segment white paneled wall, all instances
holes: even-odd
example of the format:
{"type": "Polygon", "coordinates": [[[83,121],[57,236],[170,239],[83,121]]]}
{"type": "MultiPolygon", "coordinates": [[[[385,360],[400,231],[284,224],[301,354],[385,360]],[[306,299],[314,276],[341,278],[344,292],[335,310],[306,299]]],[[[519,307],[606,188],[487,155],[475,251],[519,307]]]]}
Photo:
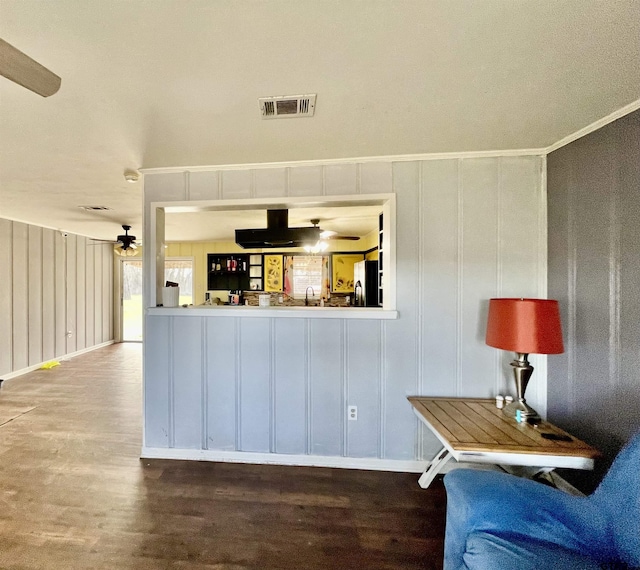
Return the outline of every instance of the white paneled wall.
{"type": "Polygon", "coordinates": [[[48,361],[113,340],[113,254],[110,245],[92,245],[87,238],[70,234],[66,238],[59,232],[41,227],[0,219],[0,265],[3,275],[0,284],[0,375],[6,377],[48,361]]]}
{"type": "MultiPolygon", "coordinates": [[[[510,355],[484,345],[484,326],[490,296],[545,296],[546,222],[541,157],[527,156],[391,162],[347,163],[297,167],[145,174],[146,241],[152,230],[148,225],[151,201],[251,199],[280,196],[326,196],[392,192],[396,194],[397,320],[296,319],[215,317],[147,315],[145,351],[145,449],[158,455],[175,456],[168,449],[246,452],[410,461],[432,456],[438,443],[416,420],[406,399],[409,394],[489,397],[511,385],[510,355]],[[347,421],[346,405],[358,405],[358,422],[347,421]]],[[[542,365],[528,391],[529,399],[537,409],[545,410],[546,379],[542,365]]]]}

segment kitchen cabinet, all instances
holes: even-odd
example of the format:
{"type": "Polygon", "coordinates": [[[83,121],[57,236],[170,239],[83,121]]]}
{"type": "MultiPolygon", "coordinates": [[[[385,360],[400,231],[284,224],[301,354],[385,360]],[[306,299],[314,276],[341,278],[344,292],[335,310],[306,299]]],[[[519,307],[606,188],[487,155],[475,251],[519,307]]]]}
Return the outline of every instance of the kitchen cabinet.
{"type": "Polygon", "coordinates": [[[209,253],[207,256],[207,266],[208,270],[207,287],[208,290],[249,290],[249,256],[245,254],[225,254],[209,253]]]}
{"type": "Polygon", "coordinates": [[[260,254],[249,255],[249,281],[251,290],[263,290],[263,256],[260,254]]]}

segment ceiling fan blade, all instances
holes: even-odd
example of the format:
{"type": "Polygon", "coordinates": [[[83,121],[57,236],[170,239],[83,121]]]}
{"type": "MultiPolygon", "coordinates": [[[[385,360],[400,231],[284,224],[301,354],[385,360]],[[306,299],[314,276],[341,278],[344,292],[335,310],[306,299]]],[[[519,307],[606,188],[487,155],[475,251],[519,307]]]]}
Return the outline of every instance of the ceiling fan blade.
{"type": "MultiPolygon", "coordinates": [[[[321,240],[358,240],[361,238],[358,236],[348,236],[338,235],[338,232],[331,230],[321,230],[320,237],[321,240]]],[[[318,227],[319,219],[310,220],[314,227],[318,227]]]]}
{"type": "Polygon", "coordinates": [[[0,39],[0,74],[10,80],[44,97],[50,96],[54,94],[59,90],[61,83],[61,78],[4,40],[0,39]]]}
{"type": "Polygon", "coordinates": [[[353,236],[333,235],[325,237],[324,237],[320,239],[329,240],[350,240],[354,241],[362,239],[358,236],[353,236]]]}

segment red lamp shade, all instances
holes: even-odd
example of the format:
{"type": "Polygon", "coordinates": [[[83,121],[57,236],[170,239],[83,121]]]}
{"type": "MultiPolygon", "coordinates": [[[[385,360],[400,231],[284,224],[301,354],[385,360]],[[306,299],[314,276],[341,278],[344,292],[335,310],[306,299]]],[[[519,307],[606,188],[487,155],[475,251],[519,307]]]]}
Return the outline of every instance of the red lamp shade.
{"type": "Polygon", "coordinates": [[[558,354],[564,352],[558,302],[554,300],[510,298],[490,299],[486,339],[486,344],[493,347],[514,352],[528,354],[558,354]]]}

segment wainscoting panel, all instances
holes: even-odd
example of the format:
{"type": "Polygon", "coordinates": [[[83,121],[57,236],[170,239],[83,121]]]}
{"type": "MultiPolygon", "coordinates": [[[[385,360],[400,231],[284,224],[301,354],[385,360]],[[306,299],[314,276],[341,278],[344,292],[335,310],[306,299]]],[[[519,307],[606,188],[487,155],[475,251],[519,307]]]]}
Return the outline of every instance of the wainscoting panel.
{"type": "Polygon", "coordinates": [[[345,371],[346,377],[345,412],[350,404],[358,407],[357,421],[350,421],[347,416],[345,439],[345,455],[349,457],[379,457],[379,439],[381,416],[380,405],[382,341],[382,322],[374,322],[362,320],[354,320],[346,322],[346,338],[345,371]]]}
{"type": "Polygon", "coordinates": [[[343,436],[346,417],[344,395],[344,352],[345,342],[343,321],[334,319],[323,319],[319,320],[309,320],[309,353],[311,437],[309,453],[315,455],[339,456],[343,454],[344,446],[343,436]]]}
{"type": "MultiPolygon", "coordinates": [[[[144,360],[144,439],[151,447],[173,447],[173,423],[170,417],[173,413],[172,402],[173,349],[172,320],[164,316],[147,322],[145,330],[145,342],[164,347],[162,351],[152,357],[146,352],[144,360]]],[[[191,363],[190,367],[199,366],[199,363],[191,363]]]]}
{"type": "Polygon", "coordinates": [[[28,344],[29,366],[35,365],[43,361],[43,304],[42,293],[45,285],[43,281],[42,228],[30,225],[28,229],[28,326],[28,344]]]}
{"type": "Polygon", "coordinates": [[[12,257],[13,267],[12,271],[13,281],[12,293],[13,303],[12,311],[13,331],[13,364],[10,372],[29,367],[29,337],[28,314],[29,310],[28,303],[28,265],[28,225],[20,223],[14,223],[12,239],[13,246],[12,251],[12,257]]]}
{"type": "Polygon", "coordinates": [[[244,451],[269,452],[271,443],[271,421],[272,376],[271,327],[270,319],[255,318],[239,319],[240,329],[240,388],[239,392],[240,398],[239,406],[240,416],[240,449],[244,451]]]}
{"type": "Polygon", "coordinates": [[[230,170],[220,172],[222,179],[221,185],[222,193],[222,199],[228,200],[235,199],[248,199],[252,197],[252,189],[253,183],[252,170],[230,170]]]}
{"type": "Polygon", "coordinates": [[[202,447],[202,413],[205,403],[202,397],[203,374],[201,365],[202,361],[202,319],[194,318],[192,319],[174,319],[171,334],[173,350],[172,355],[170,385],[169,389],[173,410],[174,438],[173,447],[192,449],[202,447]]]}
{"type": "Polygon", "coordinates": [[[12,321],[13,303],[12,293],[13,283],[12,248],[8,247],[12,242],[13,223],[7,220],[0,219],[0,267],[5,268],[5,278],[0,280],[0,314],[4,316],[0,320],[0,370],[4,371],[8,371],[12,370],[13,349],[13,325],[12,321]]]}
{"type": "Polygon", "coordinates": [[[94,246],[99,252],[100,267],[91,265],[87,272],[84,264],[77,262],[77,257],[85,256],[87,238],[70,234],[65,238],[60,232],[18,222],[0,219],[0,260],[5,271],[0,290],[0,374],[10,374],[13,379],[22,371],[48,361],[113,339],[113,319],[111,310],[103,314],[103,296],[113,294],[111,263],[113,254],[111,245],[94,246]],[[83,312],[79,308],[89,308],[94,322],[98,314],[100,321],[99,335],[93,332],[90,345],[84,342],[84,330],[86,323],[83,312]],[[98,283],[100,294],[85,295],[85,290],[77,286],[79,279],[83,282],[89,278],[98,283]],[[82,342],[76,341],[82,333],[82,342]]]}
{"type": "Polygon", "coordinates": [[[286,188],[286,170],[283,168],[270,168],[266,169],[259,169],[254,171],[254,190],[253,197],[258,198],[268,198],[281,196],[283,188],[286,188]]]}
{"type": "Polygon", "coordinates": [[[219,173],[214,171],[215,172],[194,172],[188,173],[189,177],[188,186],[187,199],[194,201],[219,199],[219,173]]]}
{"type": "Polygon", "coordinates": [[[317,196],[323,194],[323,168],[320,166],[310,166],[310,167],[288,168],[289,184],[288,195],[293,197],[308,196],[317,196]]]}
{"type": "MultiPolygon", "coordinates": [[[[239,370],[240,366],[239,351],[239,319],[227,317],[216,319],[205,319],[205,349],[204,358],[206,374],[206,402],[207,448],[226,451],[236,450],[239,436],[238,422],[239,400],[239,370]]],[[[197,343],[197,338],[191,340],[197,343]]]]}
{"type": "Polygon", "coordinates": [[[273,371],[274,399],[272,423],[274,432],[273,452],[287,454],[303,454],[307,453],[308,428],[307,421],[309,404],[308,397],[309,382],[308,365],[308,322],[303,319],[272,319],[273,335],[279,341],[271,343],[274,353],[273,371]]]}
{"type": "Polygon", "coordinates": [[[393,164],[394,189],[397,195],[396,212],[398,222],[396,232],[397,242],[403,246],[396,248],[397,260],[397,274],[402,277],[397,282],[397,307],[400,319],[383,322],[381,347],[368,347],[372,357],[380,359],[381,367],[379,441],[379,457],[390,457],[411,460],[419,456],[417,450],[422,444],[422,428],[411,410],[406,397],[410,395],[422,393],[424,376],[419,372],[423,355],[420,347],[422,331],[420,324],[423,297],[429,298],[431,293],[423,288],[419,278],[418,262],[421,258],[420,213],[415,201],[421,199],[421,194],[415,192],[420,183],[421,162],[402,162],[393,164]]]}
{"type": "Polygon", "coordinates": [[[479,396],[494,397],[494,380],[496,372],[496,349],[486,346],[484,341],[489,298],[497,296],[497,286],[498,244],[502,236],[498,236],[498,200],[500,159],[472,159],[463,161],[459,173],[461,188],[459,217],[461,241],[458,249],[460,253],[458,278],[459,288],[458,308],[461,316],[458,332],[459,360],[459,373],[457,378],[456,395],[464,397],[479,396]]]}
{"type": "Polygon", "coordinates": [[[54,284],[55,292],[55,351],[56,357],[64,356],[67,352],[66,342],[67,324],[67,313],[66,309],[67,305],[66,274],[67,238],[63,237],[59,232],[54,232],[55,248],[55,280],[54,284]]]}
{"type": "Polygon", "coordinates": [[[462,263],[461,254],[462,228],[460,221],[460,206],[462,199],[460,185],[458,160],[439,161],[426,161],[421,164],[419,202],[418,207],[420,218],[420,256],[421,262],[418,275],[420,282],[419,289],[422,293],[419,300],[418,310],[420,321],[417,330],[420,340],[419,353],[421,377],[420,393],[436,396],[457,395],[460,374],[459,351],[459,330],[461,324],[459,301],[462,263]]]}
{"type": "Polygon", "coordinates": [[[87,264],[86,266],[87,251],[89,247],[93,248],[98,247],[90,245],[82,247],[82,243],[76,250],[76,304],[75,308],[76,316],[76,332],[75,336],[77,350],[83,349],[89,346],[87,342],[87,332],[86,328],[87,324],[86,318],[87,304],[87,290],[86,283],[87,279],[86,272],[87,264]]]}
{"type": "Polygon", "coordinates": [[[357,193],[357,164],[342,164],[328,165],[323,167],[324,171],[324,194],[329,195],[348,195],[357,193]]]}
{"type": "MultiPolygon", "coordinates": [[[[82,255],[83,244],[78,244],[79,237],[70,234],[66,239],[67,243],[66,266],[67,276],[66,294],[67,308],[67,351],[77,350],[78,344],[77,324],[78,320],[76,299],[77,295],[77,283],[78,279],[77,262],[78,249],[82,255]]],[[[85,267],[85,334],[84,342],[85,346],[91,346],[95,343],[94,326],[95,315],[92,309],[95,301],[94,290],[95,275],[93,271],[94,263],[95,248],[85,248],[88,257],[85,267]],[[90,311],[86,310],[88,306],[90,311]]]]}
{"type": "MultiPolygon", "coordinates": [[[[542,157],[528,156],[393,162],[344,163],[269,169],[217,170],[221,199],[273,196],[307,196],[306,179],[320,202],[323,196],[396,193],[396,320],[298,319],[227,317],[185,316],[166,317],[155,312],[146,316],[145,362],[154,364],[145,371],[146,448],[178,447],[185,437],[189,446],[202,439],[202,448],[251,457],[266,454],[288,456],[343,457],[401,464],[434,456],[439,442],[416,420],[406,399],[407,395],[456,396],[493,396],[498,387],[510,386],[510,367],[503,369],[503,354],[483,343],[488,299],[499,294],[545,296],[545,200],[542,188],[542,157]],[[177,392],[183,388],[173,377],[174,401],[167,401],[166,366],[174,375],[185,367],[189,406],[198,419],[182,424],[180,437],[171,417],[179,418],[177,392]],[[358,406],[358,421],[347,420],[348,404],[358,406]],[[190,358],[166,361],[181,346],[190,358]],[[172,335],[159,334],[156,328],[174,327],[172,335]],[[172,343],[177,331],[186,338],[172,343]],[[198,390],[205,405],[197,407],[198,390]],[[162,429],[170,429],[163,443],[162,429]]],[[[175,188],[158,173],[145,180],[145,211],[155,202],[208,196],[216,188],[213,175],[186,171],[183,176],[169,172],[175,188]],[[194,177],[198,178],[198,192],[189,193],[194,177]]],[[[541,389],[532,393],[531,404],[544,408],[546,387],[544,371],[534,379],[541,389]]],[[[169,247],[169,256],[178,251],[203,256],[197,245],[169,247]]],[[[145,248],[145,266],[154,262],[145,248]]],[[[146,282],[145,292],[155,285],[146,282]]]]}
{"type": "Polygon", "coordinates": [[[55,355],[55,245],[54,230],[48,229],[43,229],[43,240],[42,277],[43,281],[42,302],[42,312],[43,318],[42,339],[43,343],[42,354],[42,361],[48,361],[54,359],[55,355]]]}

